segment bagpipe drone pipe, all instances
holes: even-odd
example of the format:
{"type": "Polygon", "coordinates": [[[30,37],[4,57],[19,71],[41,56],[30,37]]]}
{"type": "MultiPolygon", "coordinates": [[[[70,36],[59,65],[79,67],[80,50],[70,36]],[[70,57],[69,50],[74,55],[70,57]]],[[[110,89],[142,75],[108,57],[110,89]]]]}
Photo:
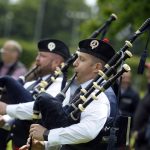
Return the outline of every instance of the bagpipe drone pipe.
{"type": "Polygon", "coordinates": [[[62,99],[58,99],[58,97],[53,97],[50,95],[45,93],[41,93],[38,95],[34,104],[33,112],[33,118],[35,121],[39,119],[41,113],[43,125],[48,129],[51,129],[61,127],[65,127],[75,123],[79,122],[81,112],[94,100],[96,100],[98,95],[102,92],[103,92],[113,84],[116,79],[122,75],[125,72],[130,70],[130,68],[128,65],[124,64],[118,72],[114,75],[113,74],[124,60],[131,57],[132,55],[127,49],[132,47],[132,43],[136,40],[136,38],[144,32],[149,27],[150,23],[150,19],[149,17],[142,25],[133,35],[130,39],[130,40],[125,42],[125,44],[121,49],[121,50],[117,52],[114,56],[105,66],[103,71],[100,70],[97,76],[85,89],[81,89],[80,91],[73,100],[71,104],[63,107],[62,104],[62,99]],[[105,80],[106,80],[102,86],[101,83],[105,80]],[[94,94],[91,94],[94,92],[92,91],[98,91],[94,94]]]}

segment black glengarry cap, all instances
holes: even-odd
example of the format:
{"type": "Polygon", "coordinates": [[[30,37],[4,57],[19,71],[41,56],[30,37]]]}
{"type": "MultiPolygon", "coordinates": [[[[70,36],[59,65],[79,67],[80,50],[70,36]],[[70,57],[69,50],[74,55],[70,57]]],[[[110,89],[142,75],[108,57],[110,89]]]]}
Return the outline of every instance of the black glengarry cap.
{"type": "Polygon", "coordinates": [[[48,52],[55,53],[63,57],[65,61],[66,60],[70,57],[70,54],[68,46],[63,42],[59,40],[53,39],[43,39],[38,42],[38,47],[39,51],[48,52]]]}
{"type": "Polygon", "coordinates": [[[104,41],[96,39],[86,39],[79,42],[79,51],[82,52],[87,53],[96,57],[102,60],[107,63],[115,54],[115,51],[111,45],[104,41]]]}

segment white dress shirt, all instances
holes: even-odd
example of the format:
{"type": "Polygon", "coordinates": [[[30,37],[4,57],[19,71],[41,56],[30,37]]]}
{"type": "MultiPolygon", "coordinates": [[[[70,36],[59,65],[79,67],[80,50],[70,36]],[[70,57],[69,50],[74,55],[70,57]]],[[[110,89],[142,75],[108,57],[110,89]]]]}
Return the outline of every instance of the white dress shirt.
{"type": "MultiPolygon", "coordinates": [[[[103,127],[106,122],[106,121],[110,114],[110,104],[108,99],[106,95],[102,92],[98,97],[98,100],[94,100],[91,104],[86,107],[85,111],[82,112],[80,122],[67,127],[61,128],[63,127],[50,130],[50,132],[48,136],[48,141],[45,141],[45,149],[48,150],[52,150],[51,147],[60,145],[69,144],[76,144],[88,142],[92,140],[98,135],[100,131],[103,127]]],[[[82,85],[81,85],[84,89],[86,86],[90,81],[89,81],[82,85]]],[[[65,99],[64,103],[67,103],[68,99],[65,99]]]]}

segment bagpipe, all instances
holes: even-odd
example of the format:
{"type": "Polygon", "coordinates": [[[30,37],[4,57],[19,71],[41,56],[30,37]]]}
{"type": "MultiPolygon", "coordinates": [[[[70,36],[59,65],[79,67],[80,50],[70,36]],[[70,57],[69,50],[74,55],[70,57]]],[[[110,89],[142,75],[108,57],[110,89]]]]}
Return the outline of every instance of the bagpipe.
{"type": "MultiPolygon", "coordinates": [[[[150,19],[149,17],[142,25],[133,35],[128,41],[125,41],[125,44],[104,67],[103,71],[99,70],[97,77],[84,89],[81,89],[80,91],[72,101],[72,103],[63,107],[62,104],[62,98],[61,100],[56,96],[57,97],[52,97],[52,96],[43,92],[38,95],[34,104],[33,111],[33,120],[38,121],[36,120],[40,119],[40,113],[42,117],[42,122],[44,126],[48,129],[52,129],[61,127],[65,127],[79,122],[80,118],[81,112],[85,110],[88,105],[94,100],[98,100],[97,96],[102,92],[103,92],[109,88],[117,79],[119,77],[125,72],[130,71],[130,67],[126,64],[124,64],[118,72],[114,75],[113,75],[117,70],[117,69],[122,63],[124,61],[128,58],[129,58],[133,55],[127,50],[132,47],[132,43],[136,40],[136,38],[144,32],[146,31],[150,24],[150,19]],[[105,80],[103,84],[101,83],[105,80]]],[[[131,120],[127,118],[126,125],[126,140],[124,140],[124,142],[128,142],[129,138],[129,132],[130,124],[131,120]]],[[[121,129],[118,124],[117,129],[118,134],[122,133],[121,132],[121,129]]],[[[123,121],[119,121],[124,118],[122,116],[117,123],[123,121]]],[[[102,129],[102,132],[106,130],[105,126],[103,131],[102,129]]],[[[105,125],[107,126],[108,125],[109,127],[109,123],[105,125]]],[[[108,129],[107,131],[107,136],[108,134],[108,129]]],[[[111,124],[112,126],[112,121],[111,124]]],[[[110,129],[109,132],[110,134],[110,129]]]]}
{"type": "MultiPolygon", "coordinates": [[[[81,89],[81,92],[83,92],[78,99],[78,95],[74,98],[72,103],[69,105],[62,107],[62,101],[59,100],[57,96],[56,97],[52,97],[52,96],[44,92],[40,93],[36,99],[33,109],[34,114],[33,115],[33,119],[40,119],[40,112],[42,115],[42,119],[45,127],[49,129],[53,128],[57,128],[57,123],[59,127],[61,126],[65,126],[65,122],[68,126],[71,123],[67,121],[62,121],[62,120],[67,119],[74,122],[78,121],[80,114],[93,100],[97,100],[97,96],[102,92],[103,92],[111,86],[117,78],[121,76],[124,72],[126,72],[130,70],[130,67],[126,64],[125,63],[118,73],[109,79],[101,86],[100,87],[101,81],[93,82],[92,86],[90,87],[89,91],[86,91],[86,89],[81,89]],[[97,90],[96,94],[93,94],[94,89],[95,90],[97,90]],[[88,98],[91,94],[91,98],[89,100],[88,98]],[[61,109],[63,115],[59,115],[61,114],[61,109]],[[49,114],[52,114],[52,116],[49,116],[49,114]],[[56,119],[57,115],[59,119],[56,119]],[[66,117],[61,117],[64,115],[66,117]]],[[[102,76],[98,78],[103,78],[103,76],[102,76]]]]}
{"type": "MultiPolygon", "coordinates": [[[[46,80],[42,80],[32,89],[32,93],[31,93],[22,86],[23,84],[24,86],[25,82],[29,80],[32,76],[36,77],[36,80],[38,77],[38,73],[37,75],[36,70],[38,70],[38,67],[35,67],[24,76],[21,76],[17,81],[11,77],[9,76],[0,77],[0,87],[1,99],[7,103],[16,104],[22,102],[26,102],[30,101],[35,100],[37,95],[42,92],[46,90],[57,78],[65,72],[74,61],[77,57],[77,52],[73,53],[70,58],[65,62],[60,65],[60,67],[57,67],[53,74],[49,75],[49,76],[46,80]],[[6,92],[7,98],[5,98],[2,96],[4,92],[6,92]]],[[[111,14],[111,15],[108,19],[104,24],[104,25],[95,31],[94,31],[90,37],[93,38],[97,37],[99,34],[105,30],[105,35],[106,33],[106,28],[108,28],[112,22],[113,21],[117,19],[117,17],[115,14],[111,14]]]]}

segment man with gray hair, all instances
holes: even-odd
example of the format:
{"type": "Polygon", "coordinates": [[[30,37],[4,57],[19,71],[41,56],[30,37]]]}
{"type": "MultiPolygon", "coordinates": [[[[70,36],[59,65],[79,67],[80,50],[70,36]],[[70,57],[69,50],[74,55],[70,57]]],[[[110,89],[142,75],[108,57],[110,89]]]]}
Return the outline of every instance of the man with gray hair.
{"type": "MultiPolygon", "coordinates": [[[[20,78],[18,77],[25,74],[27,70],[25,66],[19,61],[20,56],[22,52],[22,48],[20,44],[16,41],[12,40],[7,40],[3,45],[1,49],[0,50],[1,55],[0,68],[0,77],[7,75],[11,76],[16,79],[20,78]]],[[[5,139],[6,141],[8,132],[2,129],[0,129],[0,137],[1,141],[0,142],[0,149],[5,149],[6,145],[5,139]]],[[[5,96],[2,98],[6,99],[6,93],[5,96]]]]}
{"type": "Polygon", "coordinates": [[[0,76],[9,75],[15,78],[16,79],[18,79],[18,77],[25,74],[26,73],[26,69],[24,65],[19,61],[20,56],[22,52],[22,48],[20,44],[16,41],[12,40],[7,40],[9,41],[6,41],[0,51],[1,53],[0,71],[0,76]]]}

